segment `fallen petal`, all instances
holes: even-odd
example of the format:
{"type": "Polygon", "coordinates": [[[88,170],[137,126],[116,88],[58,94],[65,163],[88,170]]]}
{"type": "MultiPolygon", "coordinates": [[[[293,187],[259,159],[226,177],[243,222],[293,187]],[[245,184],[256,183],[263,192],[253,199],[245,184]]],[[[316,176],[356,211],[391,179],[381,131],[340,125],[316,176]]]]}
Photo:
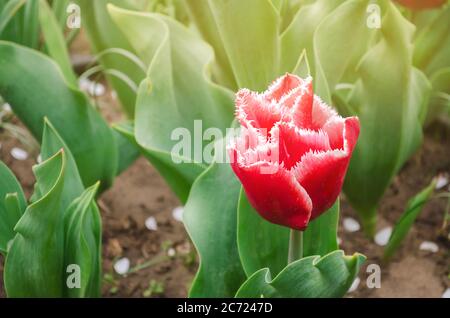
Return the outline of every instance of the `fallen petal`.
{"type": "Polygon", "coordinates": [[[389,241],[390,237],[392,233],[392,227],[386,227],[378,232],[375,237],[375,243],[380,246],[386,246],[389,241]]]}
{"type": "Polygon", "coordinates": [[[127,258],[121,258],[123,259],[119,259],[114,265],[114,269],[117,273],[121,275],[125,275],[129,270],[130,266],[130,260],[127,258]]]}
{"type": "Polygon", "coordinates": [[[450,298],[450,288],[447,288],[445,292],[443,293],[442,298],[450,298]]]}
{"type": "Polygon", "coordinates": [[[184,208],[180,206],[181,207],[177,207],[173,210],[172,215],[175,220],[181,222],[183,222],[183,218],[184,208]]]}
{"type": "Polygon", "coordinates": [[[18,160],[22,161],[27,159],[28,157],[28,153],[24,150],[20,148],[14,147],[11,151],[11,156],[17,160],[18,160]]]}
{"type": "Polygon", "coordinates": [[[153,231],[157,231],[158,227],[156,219],[152,215],[152,217],[147,218],[145,222],[145,225],[147,229],[153,231]]]}
{"type": "Polygon", "coordinates": [[[348,218],[344,218],[343,222],[343,226],[346,231],[349,232],[356,232],[360,230],[360,225],[358,221],[350,217],[346,217],[348,218]]]}
{"type": "Polygon", "coordinates": [[[433,242],[429,241],[423,241],[420,245],[419,249],[423,251],[426,251],[434,253],[438,252],[439,248],[437,244],[433,242]]]}

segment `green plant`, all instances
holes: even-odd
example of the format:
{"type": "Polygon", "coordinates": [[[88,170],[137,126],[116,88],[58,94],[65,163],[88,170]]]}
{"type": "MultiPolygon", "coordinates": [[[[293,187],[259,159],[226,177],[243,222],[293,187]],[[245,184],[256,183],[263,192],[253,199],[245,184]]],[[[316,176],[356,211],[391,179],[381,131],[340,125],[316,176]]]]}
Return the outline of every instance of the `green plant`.
{"type": "Polygon", "coordinates": [[[27,206],[21,187],[6,166],[0,165],[2,180],[0,207],[0,226],[3,230],[0,237],[0,250],[6,257],[4,273],[5,286],[8,297],[98,297],[100,293],[101,261],[101,222],[99,212],[95,202],[95,196],[99,187],[98,183],[85,190],[80,177],[72,154],[50,122],[45,121],[41,154],[44,162],[34,168],[36,179],[35,191],[27,206]]]}

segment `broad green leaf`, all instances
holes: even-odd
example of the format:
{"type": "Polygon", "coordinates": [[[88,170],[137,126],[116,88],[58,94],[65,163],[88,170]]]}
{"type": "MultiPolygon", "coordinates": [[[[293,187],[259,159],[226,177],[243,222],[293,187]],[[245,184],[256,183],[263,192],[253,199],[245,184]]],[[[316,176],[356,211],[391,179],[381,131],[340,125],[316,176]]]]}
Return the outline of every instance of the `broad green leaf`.
{"type": "Polygon", "coordinates": [[[85,190],[74,159],[69,148],[57,131],[47,118],[45,118],[41,149],[41,156],[42,160],[46,160],[52,157],[56,153],[62,149],[64,150],[66,161],[66,167],[63,193],[61,197],[61,202],[63,209],[67,208],[72,202],[76,198],[85,190]]]}
{"type": "Polygon", "coordinates": [[[70,273],[67,272],[71,265],[78,265],[81,275],[81,281],[80,288],[67,288],[65,296],[78,298],[83,297],[100,297],[101,277],[101,220],[99,212],[95,202],[95,196],[98,190],[99,185],[98,183],[88,189],[78,198],[73,202],[66,213],[65,222],[65,247],[64,268],[68,277],[70,273]]]}
{"type": "Polygon", "coordinates": [[[4,163],[0,161],[0,252],[5,255],[8,247],[8,243],[14,238],[15,234],[13,229],[25,210],[26,206],[26,200],[22,189],[19,183],[13,174],[4,163]]]}
{"type": "MultiPolygon", "coordinates": [[[[289,244],[289,229],[278,225],[273,224],[263,219],[253,208],[248,201],[244,191],[242,191],[240,197],[238,212],[238,242],[239,252],[242,264],[248,277],[257,271],[262,268],[269,268],[271,273],[275,275],[279,273],[287,265],[289,244]]],[[[303,244],[303,250],[304,256],[319,255],[323,256],[333,251],[338,249],[337,238],[337,232],[339,213],[339,204],[337,201],[332,208],[315,220],[311,221],[304,233],[303,244]]]]}
{"type": "Polygon", "coordinates": [[[345,2],[344,0],[318,0],[311,4],[301,7],[300,9],[294,17],[291,23],[281,35],[281,72],[289,72],[294,69],[303,50],[305,50],[313,68],[314,64],[313,36],[318,26],[327,15],[329,14],[341,4],[345,2]]]}
{"type": "Polygon", "coordinates": [[[37,201],[28,206],[24,214],[14,229],[17,233],[6,259],[4,271],[4,279],[5,287],[8,297],[61,297],[63,293],[63,285],[61,281],[63,274],[62,268],[63,264],[63,240],[62,231],[59,231],[63,220],[61,208],[61,198],[64,186],[64,176],[66,163],[65,152],[61,151],[34,169],[38,187],[42,194],[37,201]]]}
{"type": "MultiPolygon", "coordinates": [[[[119,48],[134,54],[134,51],[128,40],[114,23],[108,13],[107,6],[109,3],[130,8],[134,7],[129,1],[115,0],[76,0],[75,2],[80,5],[82,13],[82,23],[86,30],[90,40],[91,45],[95,53],[100,54],[106,50],[113,48],[119,48]]],[[[137,86],[146,75],[137,64],[120,54],[104,54],[100,59],[103,69],[110,70],[116,70],[128,76],[137,86]]],[[[136,99],[136,93],[130,88],[128,84],[116,77],[112,76],[108,76],[109,81],[115,90],[122,105],[128,116],[133,117],[136,99]]]]}
{"type": "Polygon", "coordinates": [[[0,13],[0,36],[11,20],[16,15],[19,10],[26,2],[26,0],[10,0],[6,2],[6,3],[2,8],[1,12],[0,13]]]}
{"type": "Polygon", "coordinates": [[[19,43],[27,46],[31,48],[37,48],[39,44],[40,36],[39,13],[39,0],[27,0],[23,8],[23,25],[21,39],[19,43]]]}
{"type": "Polygon", "coordinates": [[[44,55],[24,47],[11,43],[0,41],[0,94],[12,107],[15,113],[30,130],[37,139],[41,140],[43,128],[43,119],[46,115],[64,139],[75,159],[83,181],[85,185],[90,185],[100,180],[104,189],[111,185],[116,172],[117,158],[117,151],[112,131],[101,116],[90,103],[88,99],[83,93],[67,84],[56,64],[44,55]]]}
{"type": "Polygon", "coordinates": [[[253,208],[248,201],[244,191],[242,190],[240,196],[238,210],[238,227],[237,234],[239,253],[242,265],[248,278],[257,271],[262,268],[268,268],[273,273],[278,274],[287,265],[289,242],[289,229],[281,226],[270,223],[261,217],[253,208]]]}
{"type": "Polygon", "coordinates": [[[134,133],[134,126],[128,122],[115,126],[115,129],[132,143],[151,163],[163,177],[182,203],[186,202],[192,185],[196,179],[206,168],[204,165],[194,164],[191,165],[187,164],[179,164],[174,168],[171,167],[175,165],[169,155],[165,155],[157,154],[157,155],[138,145],[134,133]]]}
{"type": "Polygon", "coordinates": [[[73,70],[63,33],[58,24],[58,22],[51,8],[47,2],[47,0],[39,0],[39,13],[40,23],[45,40],[45,44],[49,54],[59,66],[67,82],[76,87],[78,82],[77,78],[73,70]]]}
{"type": "Polygon", "coordinates": [[[279,46],[280,39],[279,35],[280,19],[277,11],[270,0],[208,0],[211,11],[226,53],[237,82],[238,87],[262,91],[279,75],[279,61],[280,57],[279,46]]]}
{"type": "MultiPolygon", "coordinates": [[[[229,164],[223,164],[213,163],[196,181],[193,186],[187,203],[184,210],[184,222],[187,230],[200,256],[200,266],[190,291],[190,297],[233,297],[239,287],[245,281],[245,275],[240,262],[236,240],[237,216],[237,208],[240,188],[240,184],[233,172],[229,164]]],[[[247,229],[251,231],[255,229],[247,229]]]]}
{"type": "Polygon", "coordinates": [[[361,133],[349,167],[344,188],[349,200],[359,213],[369,235],[373,234],[375,217],[377,204],[394,175],[421,142],[421,113],[426,104],[430,89],[430,85],[423,75],[412,67],[412,36],[415,28],[403,17],[392,3],[385,0],[382,4],[383,17],[381,26],[376,35],[379,40],[364,56],[357,68],[357,74],[359,78],[351,91],[345,108],[353,110],[355,115],[359,117],[361,124],[361,133]]]}
{"type": "Polygon", "coordinates": [[[414,65],[424,71],[427,75],[431,76],[442,69],[450,67],[450,6],[447,6],[438,12],[429,23],[420,32],[417,36],[414,49],[414,65]]]}
{"type": "Polygon", "coordinates": [[[436,179],[432,179],[434,180],[424,189],[412,198],[410,199],[404,212],[401,217],[396,224],[391,235],[388,243],[384,251],[384,259],[386,260],[391,258],[399,247],[404,239],[407,235],[410,229],[417,217],[421,212],[424,205],[429,199],[434,192],[436,185],[436,179]]]}
{"type": "MultiPolygon", "coordinates": [[[[136,141],[164,177],[170,169],[176,173],[195,177],[209,164],[203,160],[203,148],[212,140],[204,140],[202,133],[210,128],[218,130],[224,137],[226,128],[232,122],[233,108],[233,93],[211,82],[206,70],[213,59],[213,53],[210,47],[184,26],[162,15],[151,13],[139,13],[110,6],[109,10],[114,21],[128,37],[139,56],[145,63],[150,65],[147,78],[141,83],[136,104],[135,135],[136,141]],[[185,149],[176,148],[184,142],[188,143],[185,149]]],[[[187,194],[185,190],[180,199],[185,200],[187,194]]],[[[166,179],[172,184],[178,181],[166,179]]]]}
{"type": "Polygon", "coordinates": [[[212,66],[212,72],[217,82],[231,89],[236,90],[238,87],[230,63],[220,36],[219,31],[208,1],[185,1],[186,7],[188,8],[190,16],[203,38],[213,47],[216,58],[215,62],[212,66]]]}
{"type": "Polygon", "coordinates": [[[433,89],[432,98],[430,102],[428,115],[426,119],[428,124],[438,115],[445,113],[450,114],[450,67],[441,70],[435,73],[431,78],[432,85],[433,89]]]}
{"type": "Polygon", "coordinates": [[[322,20],[316,29],[313,38],[313,42],[315,66],[314,89],[316,94],[329,104],[331,101],[331,94],[335,89],[336,85],[341,82],[353,82],[357,65],[368,48],[369,42],[375,30],[367,26],[368,15],[367,10],[370,0],[350,0],[339,6],[322,20]],[[348,34],[352,34],[352,41],[348,40],[348,34]]]}
{"type": "Polygon", "coordinates": [[[352,256],[345,256],[343,251],[335,251],[322,257],[314,256],[303,258],[290,264],[272,279],[272,275],[270,270],[266,268],[262,269],[255,273],[242,285],[235,297],[242,298],[321,298],[342,297],[347,292],[357,275],[361,265],[365,261],[365,257],[359,253],[352,256]]]}
{"type": "Polygon", "coordinates": [[[303,240],[304,244],[303,249],[303,256],[309,256],[318,255],[323,256],[338,249],[337,237],[340,203],[339,205],[339,198],[331,208],[316,219],[310,222],[307,229],[305,230],[303,240]]]}

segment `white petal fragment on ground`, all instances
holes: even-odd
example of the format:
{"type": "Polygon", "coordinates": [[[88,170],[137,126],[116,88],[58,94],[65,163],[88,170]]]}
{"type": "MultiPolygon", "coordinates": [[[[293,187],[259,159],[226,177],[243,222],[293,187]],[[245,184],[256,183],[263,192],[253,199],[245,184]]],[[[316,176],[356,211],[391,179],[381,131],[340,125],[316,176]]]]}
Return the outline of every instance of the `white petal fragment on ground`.
{"type": "Polygon", "coordinates": [[[176,250],[174,248],[170,248],[167,253],[169,257],[174,257],[176,254],[176,250]]]}
{"type": "Polygon", "coordinates": [[[130,260],[127,258],[121,258],[123,259],[119,259],[114,265],[114,269],[116,272],[117,273],[121,275],[125,275],[129,270],[130,266],[130,260]]]}
{"type": "Polygon", "coordinates": [[[437,178],[435,189],[439,190],[440,189],[444,188],[449,182],[449,177],[444,174],[439,174],[437,178]]]}
{"type": "Polygon", "coordinates": [[[341,245],[342,243],[342,239],[339,237],[337,237],[337,241],[338,245],[341,245]]]}
{"type": "Polygon", "coordinates": [[[443,293],[442,298],[450,298],[450,288],[447,288],[445,292],[443,293]]]}
{"type": "Polygon", "coordinates": [[[426,251],[434,253],[438,252],[439,248],[437,244],[433,242],[429,241],[423,241],[420,245],[419,249],[423,251],[426,251]]]}
{"type": "Polygon", "coordinates": [[[181,222],[183,222],[183,216],[184,208],[182,207],[177,207],[173,210],[172,214],[173,218],[178,221],[181,222]]]}
{"type": "Polygon", "coordinates": [[[359,277],[356,277],[348,291],[348,293],[351,293],[357,290],[357,288],[358,288],[361,281],[359,277]]]}
{"type": "Polygon", "coordinates": [[[375,237],[375,243],[380,246],[386,246],[389,240],[392,233],[392,227],[386,227],[378,232],[375,237]]]}
{"type": "Polygon", "coordinates": [[[15,147],[10,151],[11,155],[14,159],[22,161],[27,159],[28,157],[28,153],[24,150],[20,148],[15,147]]]}
{"type": "Polygon", "coordinates": [[[356,232],[360,230],[360,225],[358,221],[350,217],[346,217],[343,221],[343,225],[344,229],[348,232],[356,232]]]}
{"type": "Polygon", "coordinates": [[[145,222],[145,225],[147,229],[153,231],[157,231],[158,227],[157,221],[156,220],[154,216],[147,218],[145,222]]]}
{"type": "Polygon", "coordinates": [[[42,159],[41,155],[38,155],[37,159],[36,157],[36,161],[38,164],[42,163],[42,159]]]}

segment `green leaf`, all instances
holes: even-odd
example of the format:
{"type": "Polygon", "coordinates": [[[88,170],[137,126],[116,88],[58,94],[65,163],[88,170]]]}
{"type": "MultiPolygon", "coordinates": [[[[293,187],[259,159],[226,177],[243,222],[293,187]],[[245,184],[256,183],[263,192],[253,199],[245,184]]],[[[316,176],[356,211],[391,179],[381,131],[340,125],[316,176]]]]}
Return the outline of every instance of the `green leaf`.
{"type": "Polygon", "coordinates": [[[420,32],[417,36],[414,49],[414,65],[424,71],[427,75],[431,76],[440,71],[441,69],[450,67],[450,6],[446,6],[436,14],[434,16],[420,32]]]}
{"type": "Polygon", "coordinates": [[[280,18],[277,10],[269,0],[223,0],[219,1],[209,0],[208,2],[227,56],[239,87],[255,90],[264,90],[279,75],[279,61],[280,57],[279,46],[280,39],[279,36],[280,18]]]}
{"type": "Polygon", "coordinates": [[[281,35],[281,71],[286,72],[290,72],[294,69],[303,50],[305,50],[311,63],[311,66],[314,67],[314,61],[313,36],[318,26],[326,16],[344,2],[344,0],[318,0],[311,4],[302,7],[293,18],[291,23],[281,35]]]}
{"type": "Polygon", "coordinates": [[[71,265],[78,265],[81,273],[81,281],[80,288],[67,288],[65,297],[100,297],[101,277],[101,220],[99,212],[95,202],[95,196],[98,190],[99,183],[89,188],[78,198],[73,202],[66,212],[65,223],[65,246],[64,269],[69,269],[71,265]]]}
{"type": "Polygon", "coordinates": [[[137,144],[134,132],[134,126],[129,123],[123,123],[114,126],[117,131],[130,141],[129,142],[135,146],[151,163],[158,171],[165,180],[182,203],[186,202],[192,185],[196,179],[204,170],[205,166],[197,164],[182,164],[174,165],[172,158],[168,155],[151,152],[137,144]]]}
{"type": "Polygon", "coordinates": [[[231,89],[236,90],[238,87],[231,66],[229,59],[227,55],[222,41],[212,12],[208,1],[185,1],[185,4],[188,9],[191,19],[195,24],[202,37],[213,47],[216,58],[212,66],[212,70],[214,77],[217,81],[219,83],[231,89]]]}
{"type": "Polygon", "coordinates": [[[314,89],[315,93],[328,103],[331,103],[331,94],[335,89],[336,85],[341,82],[349,83],[355,81],[355,72],[357,65],[368,48],[369,42],[373,35],[374,29],[368,28],[367,23],[368,15],[367,10],[370,0],[349,0],[340,5],[321,21],[314,33],[313,40],[315,66],[314,89]],[[352,34],[352,41],[348,41],[348,34],[352,34]]]}
{"type": "Polygon", "coordinates": [[[7,42],[0,41],[0,94],[12,107],[15,113],[30,130],[37,139],[41,140],[43,128],[43,119],[46,115],[59,131],[74,157],[85,185],[90,185],[101,179],[103,188],[107,188],[111,184],[116,171],[117,159],[117,151],[112,131],[101,116],[90,103],[87,97],[77,89],[68,86],[56,64],[47,57],[33,50],[7,42]]]}
{"type": "Polygon", "coordinates": [[[303,256],[309,256],[318,255],[322,256],[338,249],[337,237],[340,203],[339,205],[339,198],[334,205],[330,209],[314,220],[309,223],[308,228],[304,231],[304,235],[303,239],[304,243],[303,248],[303,256]]]}
{"type": "Polygon", "coordinates": [[[0,13],[0,35],[2,34],[4,30],[7,26],[11,19],[16,15],[19,10],[26,2],[26,0],[9,0],[3,7],[0,13]]]}
{"type": "Polygon", "coordinates": [[[184,222],[187,230],[200,256],[200,266],[190,291],[190,297],[233,297],[241,284],[246,279],[239,258],[236,240],[237,216],[237,207],[240,189],[240,185],[229,164],[223,164],[213,163],[196,181],[193,186],[187,203],[184,209],[184,222]]]}
{"type": "Polygon", "coordinates": [[[430,85],[422,73],[412,67],[412,39],[414,28],[400,13],[393,3],[387,2],[382,2],[384,15],[382,19],[381,27],[376,34],[378,41],[365,55],[359,64],[356,73],[359,78],[353,87],[344,107],[352,111],[359,117],[361,124],[361,133],[350,164],[344,187],[348,199],[360,215],[369,235],[374,235],[376,209],[378,202],[394,176],[405,161],[420,144],[422,136],[421,125],[421,112],[426,105],[430,89],[430,85]]]}
{"type": "MultiPolygon", "coordinates": [[[[248,201],[244,191],[242,191],[240,198],[238,210],[238,240],[239,252],[242,264],[248,277],[257,271],[262,268],[269,268],[270,272],[276,275],[287,266],[289,242],[289,229],[278,225],[273,224],[263,219],[253,208],[248,201]],[[250,231],[247,229],[254,229],[250,231]]],[[[304,231],[303,244],[303,250],[304,256],[319,255],[325,255],[333,251],[338,249],[337,238],[337,231],[339,215],[339,202],[337,201],[331,208],[317,219],[310,222],[307,229],[304,231]]]]}
{"type": "Polygon", "coordinates": [[[286,298],[321,298],[342,297],[347,292],[357,275],[361,265],[365,261],[365,257],[359,253],[352,256],[345,256],[343,251],[336,251],[322,257],[314,256],[303,258],[290,264],[273,279],[270,270],[266,268],[260,270],[254,274],[242,285],[235,297],[242,298],[277,298],[281,297],[286,298]]]}
{"type": "Polygon", "coordinates": [[[6,259],[4,271],[4,280],[6,292],[9,297],[61,297],[63,292],[63,286],[61,282],[63,261],[63,233],[59,230],[63,220],[61,208],[61,201],[64,185],[64,177],[66,162],[66,158],[63,151],[60,152],[34,169],[38,187],[42,194],[33,204],[29,205],[24,214],[14,229],[17,233],[6,259]]]}
{"type": "MultiPolygon", "coordinates": [[[[141,59],[150,66],[147,78],[141,83],[136,104],[136,114],[134,134],[136,141],[163,176],[168,176],[168,171],[174,170],[174,173],[197,177],[199,173],[205,169],[208,163],[203,160],[203,148],[212,141],[203,139],[203,131],[210,128],[219,129],[223,137],[233,117],[233,94],[224,88],[213,84],[206,71],[214,57],[210,47],[198,38],[184,26],[162,15],[150,13],[144,14],[109,6],[112,18],[127,36],[141,59]],[[175,147],[186,141],[188,154],[175,151],[175,147]]],[[[177,193],[182,201],[186,199],[188,193],[184,190],[177,193]]],[[[178,181],[166,179],[172,185],[178,181]]],[[[192,183],[193,178],[189,178],[188,184],[192,183]]]]}
{"type": "Polygon", "coordinates": [[[399,247],[404,239],[407,235],[411,227],[422,210],[422,209],[425,204],[429,199],[434,192],[436,185],[436,179],[433,180],[427,187],[410,199],[404,212],[396,224],[391,235],[388,243],[385,248],[384,253],[384,259],[387,260],[391,258],[399,247]]]}
{"type": "MultiPolygon", "coordinates": [[[[108,49],[115,48],[123,49],[134,54],[135,52],[127,39],[114,23],[108,13],[107,6],[109,3],[119,5],[128,8],[132,8],[129,3],[122,0],[98,0],[94,1],[88,0],[76,0],[75,2],[80,5],[82,13],[82,23],[86,30],[90,40],[91,45],[95,53],[99,54],[108,49]]],[[[104,69],[108,69],[117,70],[131,78],[134,83],[139,84],[146,74],[134,62],[123,56],[118,54],[106,54],[101,57],[100,61],[104,69]]],[[[121,103],[128,116],[133,117],[136,99],[136,93],[123,81],[113,76],[108,76],[109,81],[116,92],[121,103]]]]}
{"type": "Polygon", "coordinates": [[[45,44],[49,54],[59,66],[67,82],[76,87],[78,83],[77,78],[73,70],[63,33],[53,12],[46,0],[39,0],[39,13],[40,23],[45,40],[45,44]]]}
{"type": "MultiPolygon", "coordinates": [[[[72,202],[76,198],[85,190],[74,159],[68,147],[53,125],[50,122],[47,118],[45,118],[41,149],[41,157],[44,161],[54,156],[59,151],[63,149],[65,153],[66,163],[66,167],[63,195],[62,193],[61,200],[63,209],[67,208],[72,202]]],[[[36,200],[32,197],[32,201],[36,200]]]]}
{"type": "Polygon", "coordinates": [[[242,265],[248,278],[257,271],[262,268],[268,268],[273,273],[278,274],[287,265],[289,241],[289,229],[269,222],[262,218],[253,208],[248,201],[244,191],[242,190],[240,196],[238,210],[238,231],[237,236],[240,256],[242,265]]]}
{"type": "Polygon", "coordinates": [[[0,252],[4,255],[6,255],[8,244],[15,236],[14,228],[20,218],[25,210],[26,206],[26,200],[22,189],[19,183],[13,174],[4,163],[0,161],[0,252]]]}

